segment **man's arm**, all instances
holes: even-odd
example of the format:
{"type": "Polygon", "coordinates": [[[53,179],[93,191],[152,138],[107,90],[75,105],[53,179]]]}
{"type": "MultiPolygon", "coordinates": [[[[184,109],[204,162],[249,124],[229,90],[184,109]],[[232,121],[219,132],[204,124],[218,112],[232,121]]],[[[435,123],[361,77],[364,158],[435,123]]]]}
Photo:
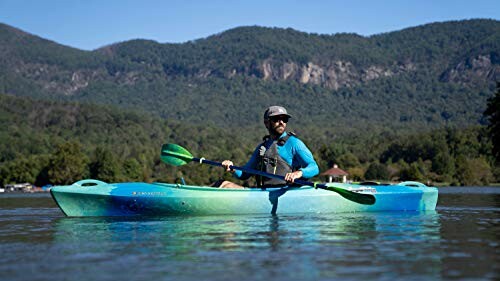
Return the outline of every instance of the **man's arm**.
{"type": "Polygon", "coordinates": [[[298,170],[302,172],[302,177],[309,179],[319,174],[319,168],[311,152],[307,147],[300,139],[296,139],[295,152],[294,158],[298,160],[301,166],[302,167],[298,170]]]}
{"type": "MultiPolygon", "coordinates": [[[[242,167],[250,169],[255,169],[256,166],[257,168],[258,157],[260,144],[254,151],[252,154],[251,159],[250,157],[249,161],[242,167]]],[[[240,170],[234,170],[233,176],[239,179],[244,180],[248,179],[249,178],[253,175],[252,174],[246,173],[240,170]]]]}

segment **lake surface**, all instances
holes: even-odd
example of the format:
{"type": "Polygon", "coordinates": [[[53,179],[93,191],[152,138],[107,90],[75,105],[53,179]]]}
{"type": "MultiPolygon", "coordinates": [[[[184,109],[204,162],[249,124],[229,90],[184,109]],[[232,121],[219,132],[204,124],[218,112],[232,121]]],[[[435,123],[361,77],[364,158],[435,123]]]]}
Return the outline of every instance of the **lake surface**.
{"type": "Polygon", "coordinates": [[[402,212],[276,215],[173,217],[143,219],[79,218],[66,218],[56,206],[48,194],[0,194],[0,280],[233,280],[374,280],[499,280],[500,257],[500,187],[451,187],[441,189],[436,212],[402,212]]]}

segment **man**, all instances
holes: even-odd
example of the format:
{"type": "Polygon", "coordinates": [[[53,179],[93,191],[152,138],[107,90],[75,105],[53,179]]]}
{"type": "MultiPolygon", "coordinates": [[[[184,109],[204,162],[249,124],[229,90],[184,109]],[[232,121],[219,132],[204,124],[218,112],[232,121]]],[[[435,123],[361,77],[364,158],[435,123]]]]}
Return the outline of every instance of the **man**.
{"type": "MultiPolygon", "coordinates": [[[[292,184],[297,179],[303,178],[307,179],[311,178],[319,173],[319,169],[312,154],[305,144],[292,133],[286,132],[287,121],[292,117],[287,113],[286,108],[279,106],[271,106],[264,112],[264,124],[270,134],[264,138],[264,142],[257,146],[250,159],[243,167],[284,176],[286,181],[279,180],[279,179],[256,176],[257,186],[284,186],[292,184]]],[[[232,170],[228,167],[233,166],[233,162],[229,160],[224,160],[222,165],[237,178],[243,180],[247,179],[252,175],[239,170],[232,170]]],[[[243,188],[242,186],[228,181],[223,181],[220,185],[221,188],[243,188]]]]}

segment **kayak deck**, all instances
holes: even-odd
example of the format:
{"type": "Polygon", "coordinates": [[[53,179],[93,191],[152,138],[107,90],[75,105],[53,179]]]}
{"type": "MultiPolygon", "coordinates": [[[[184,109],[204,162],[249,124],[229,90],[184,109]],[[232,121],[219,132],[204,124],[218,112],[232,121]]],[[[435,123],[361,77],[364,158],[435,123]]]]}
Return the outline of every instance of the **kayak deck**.
{"type": "Polygon", "coordinates": [[[331,191],[313,188],[309,186],[297,187],[269,188],[226,189],[163,183],[117,183],[109,184],[94,180],[84,180],[67,186],[56,186],[51,189],[51,195],[65,215],[78,217],[85,216],[144,216],[189,215],[238,214],[303,213],[348,212],[383,211],[412,211],[435,210],[438,194],[437,188],[415,183],[403,185],[388,185],[366,186],[334,183],[335,186],[363,193],[371,193],[377,198],[374,205],[363,205],[350,201],[331,191]]]}

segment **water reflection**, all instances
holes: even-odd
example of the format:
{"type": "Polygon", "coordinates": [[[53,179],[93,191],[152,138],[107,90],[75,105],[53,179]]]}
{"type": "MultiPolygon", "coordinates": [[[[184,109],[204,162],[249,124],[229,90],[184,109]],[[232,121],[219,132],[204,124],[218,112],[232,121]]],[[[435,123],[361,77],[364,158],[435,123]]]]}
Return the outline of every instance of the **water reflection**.
{"type": "Polygon", "coordinates": [[[380,241],[392,241],[405,240],[410,238],[415,241],[439,239],[439,215],[434,212],[406,212],[311,215],[227,216],[140,218],[71,218],[63,217],[55,220],[54,241],[81,241],[91,237],[97,241],[120,242],[142,242],[157,239],[162,242],[174,240],[178,242],[194,240],[202,240],[204,247],[219,249],[269,248],[275,250],[294,242],[321,244],[374,240],[380,241]]]}
{"type": "Polygon", "coordinates": [[[213,272],[214,268],[222,269],[254,272],[259,268],[264,268],[270,272],[283,271],[291,266],[297,274],[322,278],[364,276],[368,267],[375,274],[393,272],[394,276],[421,274],[430,277],[438,277],[441,270],[440,235],[439,215],[435,212],[423,213],[419,212],[387,213],[318,214],[295,215],[191,217],[142,218],[130,219],[102,218],[61,218],[56,220],[53,241],[54,245],[62,245],[67,254],[80,261],[91,259],[92,261],[105,259],[111,254],[130,258],[144,255],[159,261],[164,261],[170,273],[173,269],[172,264],[183,265],[187,262],[196,262],[197,270],[213,272]],[[230,268],[236,264],[238,268],[230,268]]]}

